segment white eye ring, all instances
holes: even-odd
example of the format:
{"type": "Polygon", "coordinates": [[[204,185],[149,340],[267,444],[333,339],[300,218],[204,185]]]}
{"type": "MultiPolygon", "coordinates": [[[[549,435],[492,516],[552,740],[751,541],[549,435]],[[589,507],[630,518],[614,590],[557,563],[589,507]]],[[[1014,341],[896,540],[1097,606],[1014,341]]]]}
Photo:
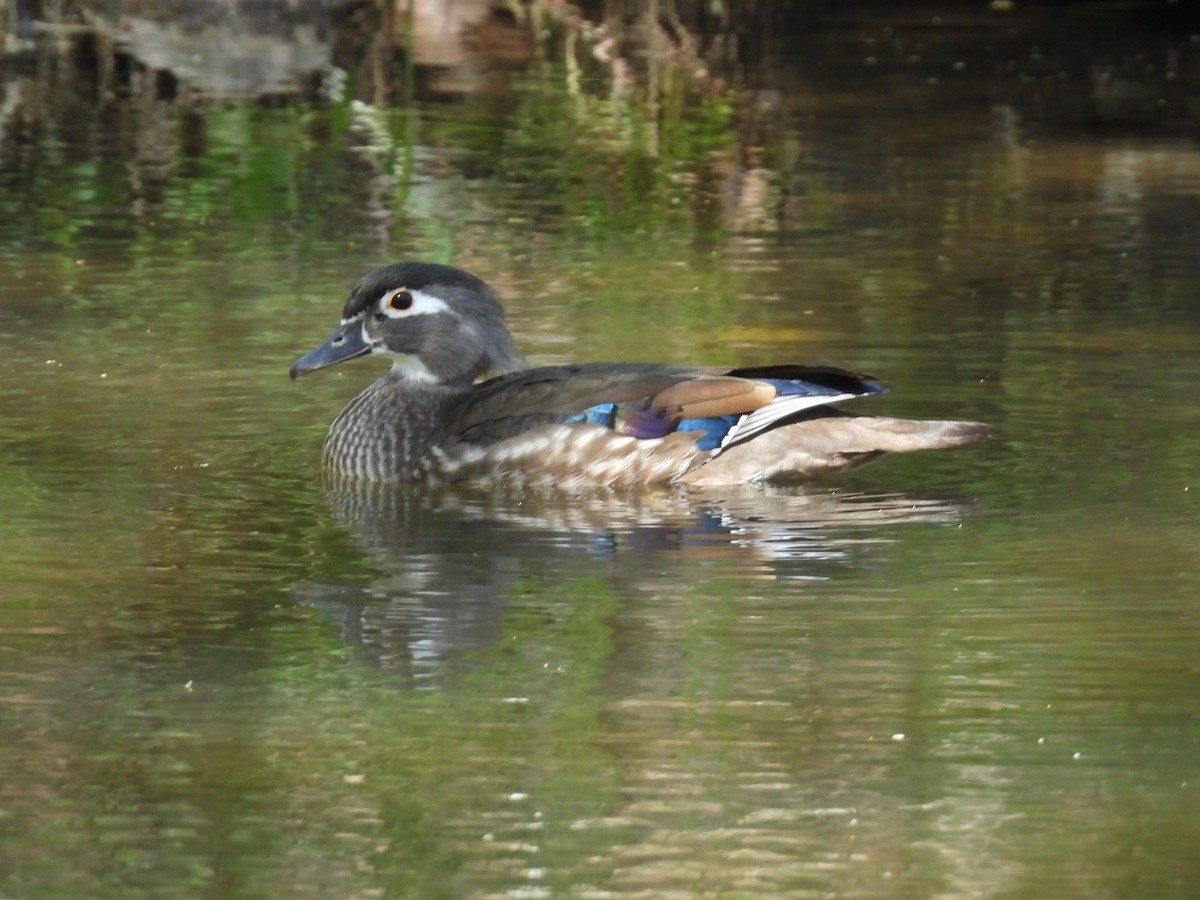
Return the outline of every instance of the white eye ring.
{"type": "Polygon", "coordinates": [[[438,296],[402,287],[389,290],[383,294],[377,302],[375,316],[381,320],[385,317],[390,318],[398,318],[423,314],[450,313],[450,307],[438,296]]]}

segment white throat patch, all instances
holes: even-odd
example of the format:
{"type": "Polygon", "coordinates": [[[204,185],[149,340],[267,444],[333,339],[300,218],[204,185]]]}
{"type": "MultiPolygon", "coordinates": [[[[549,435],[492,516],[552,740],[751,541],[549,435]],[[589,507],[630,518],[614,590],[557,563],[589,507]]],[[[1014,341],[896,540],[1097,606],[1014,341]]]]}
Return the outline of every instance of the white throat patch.
{"type": "Polygon", "coordinates": [[[437,378],[431,370],[417,356],[410,354],[390,352],[383,345],[372,340],[368,332],[365,320],[361,326],[363,342],[371,346],[370,354],[375,355],[381,355],[389,357],[393,362],[392,373],[411,379],[428,382],[437,382],[437,378]]]}
{"type": "Polygon", "coordinates": [[[392,373],[411,379],[430,383],[439,381],[434,373],[416,356],[409,354],[392,353],[384,349],[377,349],[372,352],[387,356],[393,360],[392,373]]]}

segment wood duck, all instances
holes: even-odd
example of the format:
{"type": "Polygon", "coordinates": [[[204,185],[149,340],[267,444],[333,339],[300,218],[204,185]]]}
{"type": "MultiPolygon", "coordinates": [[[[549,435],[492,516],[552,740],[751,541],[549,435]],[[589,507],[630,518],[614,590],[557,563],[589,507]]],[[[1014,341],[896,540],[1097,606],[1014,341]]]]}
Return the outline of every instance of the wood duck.
{"type": "Polygon", "coordinates": [[[516,347],[497,297],[478,277],[452,267],[415,261],[379,267],[361,278],[345,303],[340,324],[328,340],[290,366],[291,378],[368,354],[388,356],[393,369],[354,398],[333,422],[324,444],[323,462],[335,474],[375,482],[489,480],[505,479],[565,487],[666,485],[708,486],[760,481],[787,481],[860,463],[885,453],[959,446],[983,438],[991,429],[982,423],[849,416],[828,405],[885,390],[875,378],[829,367],[782,365],[733,369],[642,363],[591,363],[530,368],[516,347]]]}

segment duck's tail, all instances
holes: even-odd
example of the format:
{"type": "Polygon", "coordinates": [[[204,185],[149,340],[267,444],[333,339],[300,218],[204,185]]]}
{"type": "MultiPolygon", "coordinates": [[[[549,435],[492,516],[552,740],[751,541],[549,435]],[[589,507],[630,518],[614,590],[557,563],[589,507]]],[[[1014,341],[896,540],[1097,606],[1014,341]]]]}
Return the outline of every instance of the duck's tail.
{"type": "Polygon", "coordinates": [[[862,464],[886,453],[952,448],[979,440],[991,433],[992,427],[979,422],[933,420],[923,421],[892,418],[830,415],[781,426],[755,436],[752,440],[729,447],[683,477],[680,483],[699,486],[709,486],[757,481],[784,481],[801,478],[862,464]]]}

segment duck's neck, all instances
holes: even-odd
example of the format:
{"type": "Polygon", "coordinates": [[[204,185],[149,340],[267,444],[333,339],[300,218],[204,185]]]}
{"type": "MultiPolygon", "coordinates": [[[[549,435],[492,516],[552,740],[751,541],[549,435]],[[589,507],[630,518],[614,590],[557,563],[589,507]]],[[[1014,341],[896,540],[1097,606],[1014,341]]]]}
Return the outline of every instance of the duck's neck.
{"type": "Polygon", "coordinates": [[[335,472],[357,478],[383,482],[422,480],[436,476],[437,459],[430,453],[431,448],[445,439],[444,425],[448,410],[465,390],[405,377],[395,371],[370,385],[344,408],[332,424],[325,441],[323,454],[324,464],[335,472]]]}

